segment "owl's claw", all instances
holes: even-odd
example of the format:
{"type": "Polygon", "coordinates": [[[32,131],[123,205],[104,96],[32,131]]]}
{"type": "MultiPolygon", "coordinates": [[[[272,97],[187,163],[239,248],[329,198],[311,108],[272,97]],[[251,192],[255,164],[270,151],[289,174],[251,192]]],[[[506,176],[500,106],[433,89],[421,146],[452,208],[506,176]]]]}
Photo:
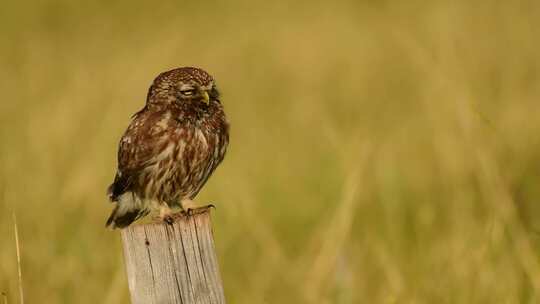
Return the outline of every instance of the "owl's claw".
{"type": "Polygon", "coordinates": [[[167,204],[164,204],[160,206],[160,210],[159,217],[162,221],[172,225],[174,222],[174,215],[172,211],[167,204]]]}
{"type": "Polygon", "coordinates": [[[181,213],[187,216],[191,216],[195,214],[201,213],[205,210],[211,208],[216,209],[215,205],[211,204],[208,204],[208,205],[192,208],[187,208],[186,210],[182,210],[181,213]]]}
{"type": "Polygon", "coordinates": [[[170,225],[172,225],[174,223],[174,219],[172,215],[166,215],[162,218],[163,220],[163,221],[170,225]]]}

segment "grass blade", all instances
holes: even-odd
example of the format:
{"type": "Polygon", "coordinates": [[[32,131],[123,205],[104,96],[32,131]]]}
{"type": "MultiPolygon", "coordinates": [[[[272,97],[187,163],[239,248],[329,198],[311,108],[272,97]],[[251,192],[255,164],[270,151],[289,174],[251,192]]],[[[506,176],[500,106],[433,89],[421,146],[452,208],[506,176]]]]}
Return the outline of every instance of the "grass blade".
{"type": "MultiPolygon", "coordinates": [[[[23,287],[22,276],[21,263],[20,250],[19,239],[17,221],[15,212],[13,212],[13,220],[15,237],[15,241],[17,257],[18,277],[19,282],[19,286],[20,304],[24,304],[24,296],[23,287]]],[[[6,298],[6,302],[7,304],[7,300],[6,298]]]]}

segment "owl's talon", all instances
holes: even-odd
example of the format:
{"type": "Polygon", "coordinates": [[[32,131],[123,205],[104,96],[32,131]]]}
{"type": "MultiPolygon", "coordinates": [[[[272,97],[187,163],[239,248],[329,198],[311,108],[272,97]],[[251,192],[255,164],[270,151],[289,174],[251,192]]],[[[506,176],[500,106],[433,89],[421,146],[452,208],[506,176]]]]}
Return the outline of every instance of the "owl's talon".
{"type": "Polygon", "coordinates": [[[212,204],[202,206],[193,208],[188,208],[184,210],[181,211],[181,215],[182,214],[186,216],[192,216],[195,214],[202,213],[204,210],[214,208],[212,209],[216,209],[216,206],[212,204]]]}
{"type": "Polygon", "coordinates": [[[163,221],[170,225],[172,225],[174,223],[174,219],[172,215],[167,215],[163,217],[163,221]]]}

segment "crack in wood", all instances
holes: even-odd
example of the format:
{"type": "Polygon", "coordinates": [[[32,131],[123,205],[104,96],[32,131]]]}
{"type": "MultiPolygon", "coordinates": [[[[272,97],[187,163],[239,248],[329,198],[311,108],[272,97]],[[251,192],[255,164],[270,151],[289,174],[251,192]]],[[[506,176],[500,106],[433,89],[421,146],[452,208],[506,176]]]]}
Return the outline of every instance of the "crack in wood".
{"type": "Polygon", "coordinates": [[[137,304],[156,303],[154,304],[168,303],[187,304],[198,303],[202,304],[225,303],[225,300],[214,247],[212,230],[209,209],[187,216],[176,217],[174,224],[156,223],[131,226],[121,231],[132,303],[137,304]]]}

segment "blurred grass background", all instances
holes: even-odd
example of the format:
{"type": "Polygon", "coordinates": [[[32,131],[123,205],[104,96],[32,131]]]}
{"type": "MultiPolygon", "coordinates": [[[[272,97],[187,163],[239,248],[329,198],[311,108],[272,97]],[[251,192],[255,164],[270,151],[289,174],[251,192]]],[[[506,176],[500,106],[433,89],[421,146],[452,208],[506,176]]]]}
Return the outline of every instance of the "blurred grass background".
{"type": "Polygon", "coordinates": [[[233,129],[228,157],[198,197],[199,202],[215,202],[214,229],[228,303],[540,303],[540,187],[540,3],[536,1],[467,1],[463,0],[314,2],[228,1],[201,2],[73,1],[6,1],[0,13],[0,281],[0,290],[9,293],[10,303],[17,303],[17,270],[11,214],[17,212],[21,242],[25,296],[28,303],[129,303],[118,232],[103,229],[110,208],[104,193],[115,172],[117,143],[132,114],[143,106],[149,84],[159,72],[179,66],[196,65],[216,76],[233,129]]]}

